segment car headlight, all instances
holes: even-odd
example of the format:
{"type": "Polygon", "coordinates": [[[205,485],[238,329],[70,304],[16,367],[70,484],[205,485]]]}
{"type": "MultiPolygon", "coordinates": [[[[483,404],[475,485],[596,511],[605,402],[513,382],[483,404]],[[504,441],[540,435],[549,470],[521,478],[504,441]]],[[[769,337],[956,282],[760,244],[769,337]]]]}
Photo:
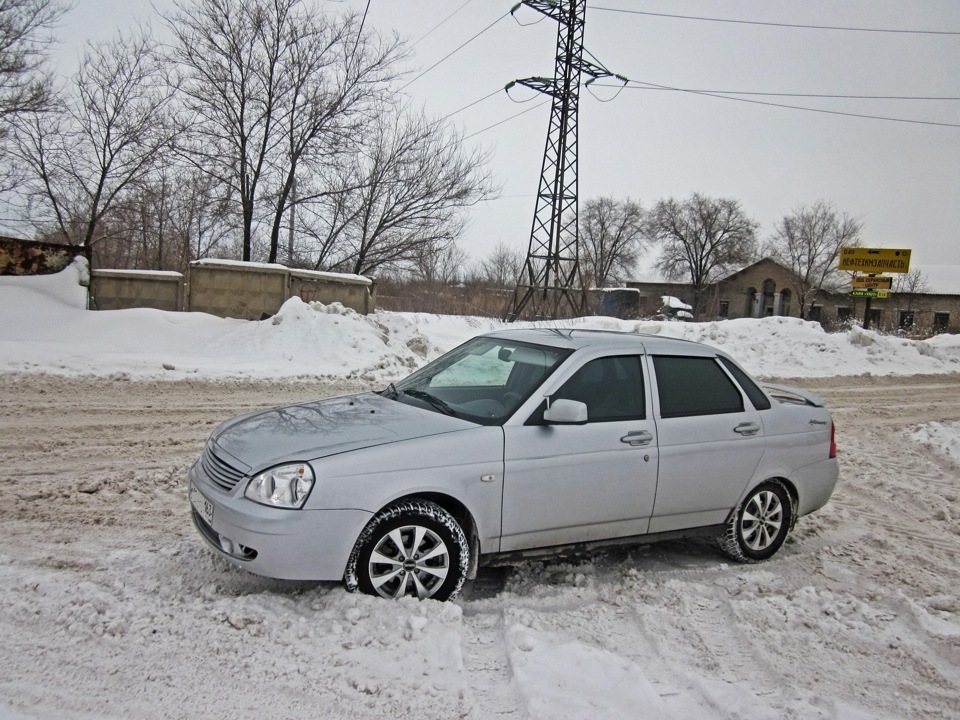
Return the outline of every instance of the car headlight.
{"type": "Polygon", "coordinates": [[[248,484],[244,493],[246,498],[265,505],[276,507],[297,509],[302,507],[313,486],[315,477],[310,466],[304,462],[275,467],[263,472],[253,478],[248,484]]]}

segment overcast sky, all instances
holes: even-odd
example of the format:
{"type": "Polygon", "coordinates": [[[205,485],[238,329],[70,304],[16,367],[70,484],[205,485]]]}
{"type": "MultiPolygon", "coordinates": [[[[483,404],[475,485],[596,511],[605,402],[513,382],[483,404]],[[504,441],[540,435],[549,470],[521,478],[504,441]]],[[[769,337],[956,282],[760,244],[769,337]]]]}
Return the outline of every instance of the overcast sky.
{"type": "MultiPolygon", "coordinates": [[[[663,197],[688,198],[693,192],[736,199],[761,225],[761,238],[769,237],[776,222],[795,208],[822,199],[862,221],[867,246],[913,248],[915,264],[960,263],[960,2],[953,0],[812,0],[802,3],[779,0],[590,0],[586,16],[585,47],[610,70],[634,81],[676,88],[726,92],[941,98],[924,100],[738,96],[751,102],[660,90],[602,87],[581,92],[579,120],[579,191],[581,201],[595,196],[630,197],[648,207],[663,197]],[[943,34],[814,29],[661,17],[657,13],[766,23],[957,33],[943,34]],[[920,122],[899,122],[772,107],[762,102],[920,122]]],[[[550,109],[545,97],[520,87],[507,94],[501,88],[514,79],[552,75],[557,24],[526,7],[509,17],[514,0],[370,0],[367,26],[408,38],[413,45],[410,82],[403,92],[432,116],[446,116],[487,97],[450,119],[492,156],[491,168],[502,188],[501,198],[473,208],[465,246],[474,257],[481,257],[500,241],[527,250],[550,109]]],[[[149,20],[174,3],[164,0],[79,0],[63,25],[64,57],[75,57],[86,41],[104,38],[137,20],[149,20]]],[[[320,5],[330,11],[364,11],[368,0],[334,0],[320,5]]]]}

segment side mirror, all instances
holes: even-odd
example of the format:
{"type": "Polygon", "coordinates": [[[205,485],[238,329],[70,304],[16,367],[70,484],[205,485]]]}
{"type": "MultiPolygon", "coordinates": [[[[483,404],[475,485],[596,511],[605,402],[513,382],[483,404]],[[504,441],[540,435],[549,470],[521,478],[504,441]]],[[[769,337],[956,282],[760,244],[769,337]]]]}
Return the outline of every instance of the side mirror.
{"type": "Polygon", "coordinates": [[[550,424],[584,424],[588,422],[588,410],[586,404],[579,401],[564,399],[559,399],[552,402],[548,408],[544,411],[543,416],[544,421],[550,424]]]}

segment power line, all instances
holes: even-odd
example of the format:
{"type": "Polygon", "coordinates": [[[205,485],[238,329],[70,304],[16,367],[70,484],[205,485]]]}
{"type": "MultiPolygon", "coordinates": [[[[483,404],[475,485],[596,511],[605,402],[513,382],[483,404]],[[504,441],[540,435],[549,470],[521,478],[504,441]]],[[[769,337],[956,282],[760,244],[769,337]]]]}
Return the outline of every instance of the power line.
{"type": "MultiPolygon", "coordinates": [[[[960,124],[918,120],[823,109],[749,99],[755,97],[905,101],[960,101],[960,97],[881,95],[866,95],[715,90],[681,88],[630,80],[625,87],[636,90],[679,92],[793,110],[902,123],[944,127],[960,127],[960,124]]],[[[646,12],[594,6],[592,10],[681,19],[807,29],[838,30],[868,32],[960,35],[959,32],[885,29],[806,25],[783,23],[774,23],[646,12]]],[[[492,28],[510,14],[508,11],[404,85],[401,91],[434,69],[492,28]]],[[[513,120],[547,103],[539,103],[532,107],[508,117],[465,136],[464,140],[474,137],[513,120]]],[[[442,117],[440,121],[448,119],[498,94],[498,89],[467,105],[442,117]]],[[[418,43],[454,16],[474,0],[468,0],[417,41],[418,43]]],[[[607,87],[623,89],[625,85],[612,85],[597,83],[594,87],[607,87]]],[[[596,60],[592,53],[586,52],[596,60]]]]}
{"type": "MultiPolygon", "coordinates": [[[[694,93],[714,94],[730,96],[788,97],[793,98],[829,99],[874,100],[917,101],[960,101],[960,96],[913,96],[891,95],[862,95],[840,94],[748,91],[712,89],[682,89],[645,83],[641,85],[635,84],[629,89],[640,90],[686,92],[694,93]]],[[[620,85],[597,83],[594,87],[620,88],[620,85]]]]}
{"type": "Polygon", "coordinates": [[[545,100],[509,117],[495,123],[464,137],[464,140],[471,138],[510,121],[550,103],[550,101],[545,100]]]}
{"type": "Polygon", "coordinates": [[[591,7],[593,11],[613,12],[617,13],[676,19],[734,24],[799,29],[838,31],[870,33],[907,34],[952,36],[960,36],[960,31],[918,30],[912,29],[869,28],[846,26],[836,26],[790,23],[754,21],[724,18],[680,15],[604,7],[591,7]]]}
{"type": "Polygon", "coordinates": [[[462,10],[474,0],[467,0],[462,5],[451,13],[443,20],[432,28],[412,44],[411,47],[416,47],[421,42],[428,37],[462,10]]]}
{"type": "Polygon", "coordinates": [[[944,127],[960,128],[960,124],[918,120],[832,110],[779,103],[746,98],[715,92],[692,90],[630,80],[628,87],[640,86],[635,89],[653,89],[666,90],[751,104],[825,114],[902,123],[944,127]]]}
{"type": "MultiPolygon", "coordinates": [[[[680,88],[631,80],[625,89],[685,93],[752,103],[780,108],[894,122],[949,127],[960,127],[958,124],[897,118],[866,114],[836,111],[793,105],[750,100],[745,97],[774,97],[820,99],[883,100],[906,101],[960,101],[960,97],[855,95],[811,93],[768,92],[680,88]]],[[[465,136],[464,140],[474,137],[548,104],[541,102],[533,106],[465,136]]],[[[446,120],[500,93],[503,89],[498,89],[442,117],[439,121],[446,120]]],[[[625,87],[621,84],[593,83],[592,87],[612,88],[621,90],[625,87]]]]}
{"type": "Polygon", "coordinates": [[[502,88],[498,88],[484,97],[472,102],[467,105],[440,118],[440,121],[446,120],[494,96],[499,94],[502,90],[502,88]]]}
{"type": "Polygon", "coordinates": [[[351,61],[357,50],[362,34],[369,11],[371,2],[371,0],[368,0],[361,20],[354,47],[351,53],[351,61]]]}
{"type": "Polygon", "coordinates": [[[510,15],[510,12],[508,11],[452,51],[432,65],[424,70],[418,75],[409,81],[399,89],[402,91],[441,64],[492,28],[501,21],[510,15]]]}

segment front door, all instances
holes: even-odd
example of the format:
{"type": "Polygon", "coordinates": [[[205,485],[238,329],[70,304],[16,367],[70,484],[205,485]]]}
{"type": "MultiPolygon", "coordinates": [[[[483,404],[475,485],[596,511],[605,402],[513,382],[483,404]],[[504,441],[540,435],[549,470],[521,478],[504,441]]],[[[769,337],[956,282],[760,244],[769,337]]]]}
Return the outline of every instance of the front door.
{"type": "Polygon", "coordinates": [[[586,362],[550,398],[576,400],[587,404],[588,422],[582,425],[543,425],[541,408],[526,425],[505,425],[505,460],[501,552],[628,536],[646,533],[656,494],[658,460],[657,431],[650,410],[651,403],[640,355],[602,357],[586,362]]]}

